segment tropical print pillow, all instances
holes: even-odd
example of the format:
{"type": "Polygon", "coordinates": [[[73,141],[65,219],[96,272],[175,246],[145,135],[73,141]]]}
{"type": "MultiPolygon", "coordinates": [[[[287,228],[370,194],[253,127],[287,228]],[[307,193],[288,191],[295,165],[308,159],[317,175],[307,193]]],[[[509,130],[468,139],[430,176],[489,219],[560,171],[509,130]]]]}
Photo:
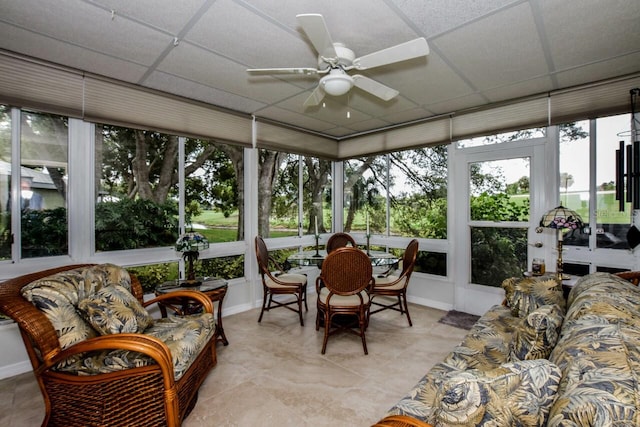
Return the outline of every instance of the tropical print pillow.
{"type": "Polygon", "coordinates": [[[530,360],[544,358],[548,358],[555,345],[556,345],[564,317],[564,312],[559,306],[555,305],[546,305],[539,308],[531,313],[524,319],[514,335],[510,345],[510,352],[509,361],[530,360]]]}
{"type": "Polygon", "coordinates": [[[507,306],[511,308],[512,316],[525,318],[532,312],[544,305],[551,305],[556,304],[560,306],[564,312],[566,309],[566,303],[561,285],[554,279],[539,277],[519,278],[513,277],[503,281],[502,286],[505,291],[505,297],[507,306]]]}
{"type": "Polygon", "coordinates": [[[561,379],[561,371],[557,366],[545,359],[540,359],[506,363],[498,368],[489,371],[471,370],[450,373],[443,381],[435,396],[433,414],[428,421],[436,427],[456,425],[465,426],[509,426],[532,427],[545,425],[561,379]]]}
{"type": "Polygon", "coordinates": [[[434,408],[434,402],[435,396],[448,374],[473,369],[484,371],[497,368],[508,361],[509,351],[509,344],[518,326],[522,320],[511,315],[509,308],[501,305],[494,305],[475,324],[460,344],[440,362],[435,365],[416,385],[411,391],[389,410],[388,415],[408,415],[423,421],[429,421],[434,408]]]}
{"type": "Polygon", "coordinates": [[[121,333],[141,333],[153,323],[153,319],[136,298],[126,289],[119,285],[104,287],[95,293],[92,297],[86,298],[78,303],[78,309],[82,316],[99,334],[103,335],[121,333]]]}
{"type": "Polygon", "coordinates": [[[86,285],[82,270],[70,270],[37,280],[23,287],[22,296],[33,304],[46,315],[57,333],[61,348],[65,349],[78,342],[96,336],[95,330],[88,325],[76,310],[76,306],[79,301],[79,295],[83,298],[92,293],[92,289],[86,285]]]}
{"type": "Polygon", "coordinates": [[[131,291],[131,279],[128,271],[124,268],[113,264],[105,263],[86,268],[83,270],[83,274],[88,285],[95,291],[106,286],[119,285],[125,288],[126,290],[131,291]]]}

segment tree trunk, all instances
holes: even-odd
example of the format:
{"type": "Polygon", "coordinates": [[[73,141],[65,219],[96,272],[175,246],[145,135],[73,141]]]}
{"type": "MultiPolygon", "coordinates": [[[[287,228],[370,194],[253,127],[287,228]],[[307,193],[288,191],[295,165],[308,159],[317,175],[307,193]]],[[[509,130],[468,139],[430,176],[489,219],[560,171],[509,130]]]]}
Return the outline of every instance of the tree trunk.
{"type": "Polygon", "coordinates": [[[270,230],[269,223],[272,201],[273,187],[281,161],[285,158],[285,154],[274,151],[266,150],[261,151],[258,181],[258,192],[259,196],[258,211],[258,233],[264,237],[269,237],[270,230]]]}

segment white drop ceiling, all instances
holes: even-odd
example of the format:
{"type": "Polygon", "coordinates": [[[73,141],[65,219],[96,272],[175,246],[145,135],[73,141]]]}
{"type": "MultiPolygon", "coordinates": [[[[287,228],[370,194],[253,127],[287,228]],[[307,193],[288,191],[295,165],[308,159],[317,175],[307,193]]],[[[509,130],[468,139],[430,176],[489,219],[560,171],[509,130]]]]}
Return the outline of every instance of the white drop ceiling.
{"type": "Polygon", "coordinates": [[[0,0],[0,48],[78,69],[311,131],[337,140],[391,126],[640,72],[640,0],[385,0],[81,0],[0,0]],[[322,13],[334,41],[345,43],[358,57],[419,37],[426,37],[431,51],[427,57],[367,70],[363,74],[399,91],[400,95],[387,103],[354,87],[346,96],[326,97],[324,106],[304,108],[303,103],[317,84],[318,76],[292,75],[250,76],[246,68],[316,67],[316,53],[295,19],[298,13],[322,13]]]}

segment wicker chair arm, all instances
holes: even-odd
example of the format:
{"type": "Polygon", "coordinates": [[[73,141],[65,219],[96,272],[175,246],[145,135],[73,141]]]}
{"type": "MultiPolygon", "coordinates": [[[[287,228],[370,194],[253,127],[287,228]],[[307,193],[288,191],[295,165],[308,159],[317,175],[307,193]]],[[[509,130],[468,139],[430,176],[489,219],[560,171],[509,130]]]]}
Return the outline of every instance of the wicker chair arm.
{"type": "Polygon", "coordinates": [[[640,282],[640,271],[624,271],[626,272],[621,272],[615,273],[615,275],[629,281],[630,282],[634,285],[638,286],[640,282]]]}
{"type": "Polygon", "coordinates": [[[319,294],[320,290],[322,287],[322,275],[319,275],[316,279],[315,283],[316,293],[319,294]]]}
{"type": "Polygon", "coordinates": [[[371,427],[433,427],[432,425],[412,417],[405,415],[392,415],[386,417],[375,424],[371,427]]]}
{"type": "MultiPolygon", "coordinates": [[[[186,289],[167,293],[165,294],[159,295],[152,299],[143,303],[143,307],[148,307],[154,304],[161,303],[165,301],[164,305],[171,305],[167,302],[176,299],[176,298],[193,300],[204,307],[206,313],[214,313],[214,307],[210,298],[205,294],[203,292],[190,289],[186,289]]],[[[179,312],[179,310],[172,306],[175,311],[179,312]]]]}
{"type": "Polygon", "coordinates": [[[82,353],[100,350],[117,349],[128,350],[138,352],[148,356],[152,358],[156,361],[162,372],[166,388],[172,388],[175,382],[174,378],[173,363],[169,348],[161,341],[157,338],[138,333],[121,333],[100,336],[82,341],[75,344],[62,351],[52,358],[46,361],[42,368],[46,369],[74,355],[82,353]]]}
{"type": "Polygon", "coordinates": [[[402,274],[395,280],[391,282],[385,283],[380,283],[376,282],[373,286],[376,288],[383,288],[393,286],[399,283],[404,280],[406,280],[406,274],[402,274]]]}

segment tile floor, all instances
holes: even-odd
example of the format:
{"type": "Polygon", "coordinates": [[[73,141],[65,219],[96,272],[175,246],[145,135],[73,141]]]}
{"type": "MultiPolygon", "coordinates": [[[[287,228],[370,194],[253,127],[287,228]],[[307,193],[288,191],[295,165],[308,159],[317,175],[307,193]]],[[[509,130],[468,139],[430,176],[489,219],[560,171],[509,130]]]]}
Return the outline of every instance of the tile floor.
{"type": "MultiPolygon", "coordinates": [[[[224,317],[224,324],[229,346],[218,345],[218,363],[201,388],[197,405],[184,422],[183,427],[218,426],[341,426],[367,427],[376,422],[437,362],[462,340],[467,331],[437,322],[446,312],[416,305],[409,305],[414,327],[409,327],[405,317],[396,312],[388,310],[374,315],[366,334],[369,355],[364,355],[359,337],[351,334],[340,334],[330,337],[325,355],[320,354],[323,332],[315,330],[315,305],[310,297],[310,310],[305,315],[305,327],[300,327],[297,314],[280,308],[264,314],[262,324],[257,323],[259,309],[224,317]]],[[[21,427],[39,426],[43,420],[44,408],[38,387],[30,372],[0,381],[0,426],[21,427]]]]}

